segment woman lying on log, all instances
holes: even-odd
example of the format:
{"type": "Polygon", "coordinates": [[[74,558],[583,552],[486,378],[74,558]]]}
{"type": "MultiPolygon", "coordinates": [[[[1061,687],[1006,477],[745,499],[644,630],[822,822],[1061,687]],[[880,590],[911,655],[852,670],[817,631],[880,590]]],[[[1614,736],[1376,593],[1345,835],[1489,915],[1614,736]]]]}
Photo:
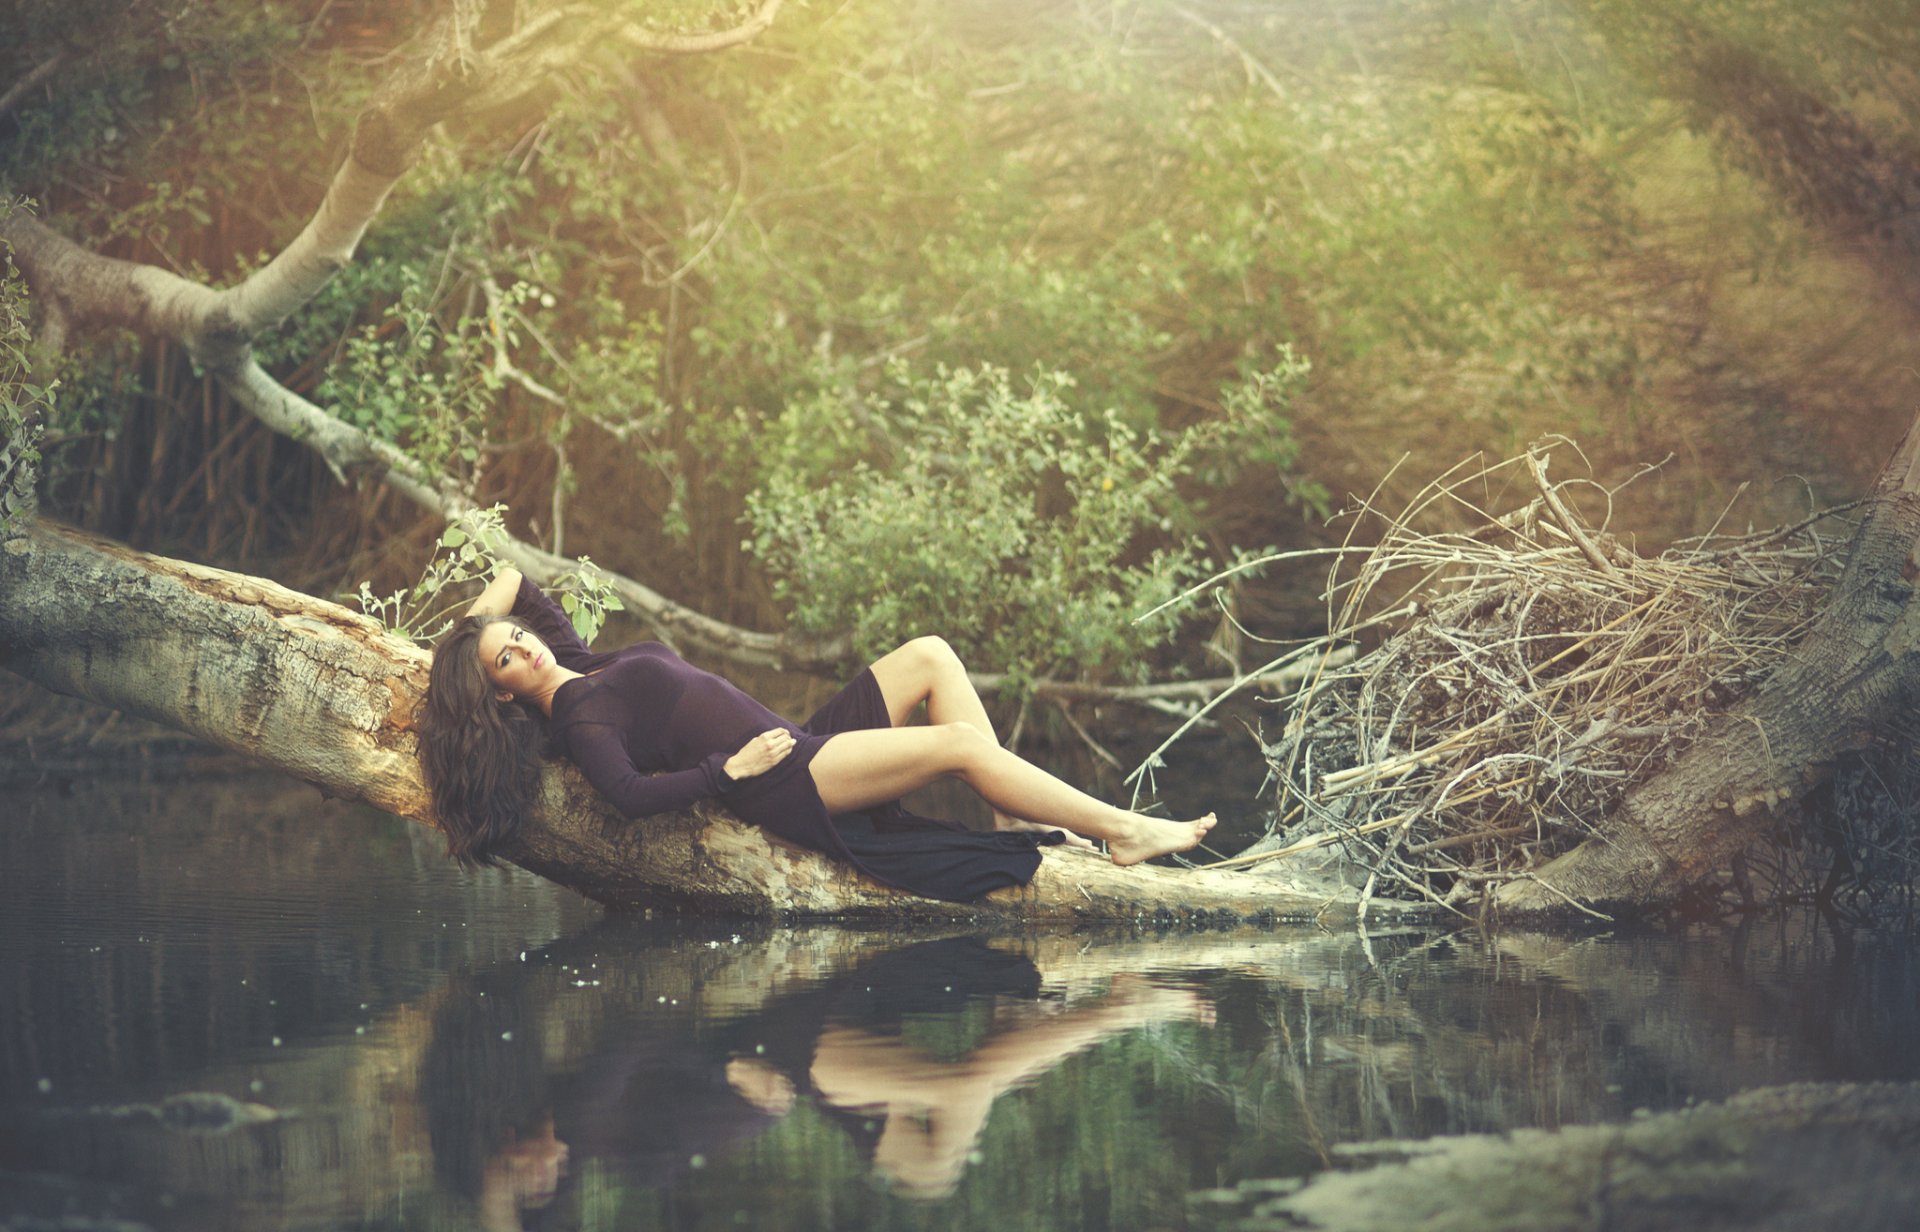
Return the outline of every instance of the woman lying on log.
{"type": "Polygon", "coordinates": [[[470,865],[491,864],[515,836],[537,788],[543,747],[572,759],[602,795],[630,819],[713,801],[772,834],[847,863],[879,881],[927,897],[963,902],[1031,879],[1045,844],[1101,838],[1115,864],[1127,865],[1196,846],[1215,823],[1212,814],[1189,823],[1156,819],[1106,805],[1003,749],[957,655],[938,637],[919,638],[875,661],[801,727],[787,722],[729,682],[686,663],[660,642],[643,642],[609,654],[590,651],[557,605],[516,571],[505,569],[436,647],[420,727],[424,772],[453,858],[470,865]],[[899,806],[901,796],[946,776],[958,776],[994,807],[997,829],[989,833],[912,815],[899,806]],[[924,699],[929,725],[903,725],[924,699]]]}

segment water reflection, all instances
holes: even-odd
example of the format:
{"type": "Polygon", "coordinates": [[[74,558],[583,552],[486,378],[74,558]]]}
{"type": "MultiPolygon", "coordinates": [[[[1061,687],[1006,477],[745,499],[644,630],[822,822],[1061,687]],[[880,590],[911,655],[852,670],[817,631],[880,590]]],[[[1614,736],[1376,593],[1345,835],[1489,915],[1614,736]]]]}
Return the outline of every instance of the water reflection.
{"type": "Polygon", "coordinates": [[[422,1109],[434,1176],[455,1198],[470,1205],[484,1229],[521,1228],[523,1214],[549,1207],[557,1193],[569,1152],[556,1135],[540,989],[525,966],[516,965],[458,978],[438,996],[414,1079],[414,1099],[422,1109]]]}
{"type": "MultiPolygon", "coordinates": [[[[987,997],[981,1035],[964,1054],[949,1059],[904,1036],[899,1007],[876,1004],[889,998],[871,992],[862,999],[849,984],[845,1017],[831,1016],[817,1038],[807,1069],[775,1070],[748,1056],[730,1061],[728,1078],[737,1091],[757,1091],[757,1101],[791,1102],[796,1085],[805,1082],[825,1110],[855,1138],[876,1173],[907,1197],[936,1199],[953,1193],[997,1098],[1040,1077],[1072,1055],[1128,1030],[1180,1019],[1210,1022],[1210,1004],[1203,995],[1130,974],[1115,977],[1105,994],[1067,1005],[995,995],[984,985],[969,986],[969,996],[987,997]]],[[[989,951],[977,946],[972,956],[944,955],[947,964],[965,967],[989,951]]],[[[928,954],[909,951],[896,956],[895,967],[922,961],[928,954]]],[[[882,981],[896,972],[866,971],[866,979],[882,981]]]]}
{"type": "Polygon", "coordinates": [[[1211,1002],[1200,990],[1102,962],[1094,974],[1065,970],[1046,975],[1016,942],[952,936],[904,944],[854,935],[784,935],[755,941],[671,946],[613,926],[455,983],[436,1012],[418,1077],[437,1177],[491,1229],[522,1226],[519,1218],[552,1205],[563,1166],[589,1170],[598,1187],[660,1189],[707,1170],[727,1168],[740,1151],[805,1109],[793,1137],[838,1137],[839,1145],[811,1144],[859,1167],[875,1186],[904,1201],[946,1198],[956,1190],[1000,1097],[1040,1079],[1069,1058],[1135,1029],[1176,1021],[1210,1023],[1211,1002]],[[557,989],[593,989],[591,1022],[549,1013],[557,989]],[[753,981],[735,977],[773,970],[760,1006],[739,1004],[753,981]],[[661,959],[677,953],[678,961],[713,970],[669,975],[661,959]],[[647,994],[664,977],[690,997],[647,994]],[[838,956],[816,952],[829,936],[838,956]]]}
{"type": "Polygon", "coordinates": [[[91,794],[66,811],[33,800],[0,833],[0,1224],[69,1218],[160,1229],[589,1227],[597,1229],[1179,1227],[1187,1191],[1251,1177],[1312,1172],[1344,1141],[1611,1120],[1788,1080],[1920,1078],[1920,971],[1910,946],[1801,920],[1680,936],[1246,934],[929,936],[592,919],[531,878],[457,876],[396,823],[334,817],[315,827],[313,796],[233,789],[115,815],[91,794]]]}

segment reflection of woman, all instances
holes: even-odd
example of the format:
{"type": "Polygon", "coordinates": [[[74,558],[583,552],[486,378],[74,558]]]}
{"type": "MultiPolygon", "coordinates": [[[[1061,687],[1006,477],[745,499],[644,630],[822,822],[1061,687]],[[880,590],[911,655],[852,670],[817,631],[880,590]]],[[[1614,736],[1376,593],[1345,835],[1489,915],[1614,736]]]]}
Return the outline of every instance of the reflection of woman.
{"type": "Polygon", "coordinates": [[[585,1155],[603,1157],[642,1184],[663,1184],[698,1156],[709,1161],[773,1123],[804,1098],[848,1136],[865,1161],[905,1197],[940,1197],[952,1191],[998,1097],[1116,1033],[1167,1018],[1208,1016],[1199,994],[1117,976],[1106,995],[1069,1005],[1041,998],[1042,978],[1029,960],[967,937],[926,942],[882,954],[827,985],[779,998],[755,1016],[722,1028],[704,1053],[677,1053],[655,1040],[600,1059],[581,1076],[581,1098],[560,1102],[561,1133],[585,1155]],[[988,1015],[983,1027],[975,1013],[986,1000],[988,1015]]]}
{"type": "Polygon", "coordinates": [[[556,605],[513,570],[503,570],[436,650],[422,721],[422,759],[453,857],[487,863],[514,837],[536,785],[542,719],[556,749],[577,763],[604,796],[630,818],[680,809],[709,798],[776,835],[840,859],[881,881],[930,897],[962,901],[1029,880],[1038,864],[1037,843],[1059,841],[1058,829],[1107,841],[1114,863],[1129,864],[1195,846],[1213,825],[1212,816],[1181,824],[1123,811],[1082,793],[1000,747],[963,667],[940,639],[922,638],[876,661],[802,727],[787,723],[727,681],[687,664],[665,646],[651,641],[602,655],[589,651],[556,605]],[[897,804],[899,797],[946,775],[961,777],[996,808],[998,830],[986,835],[908,815],[897,804]],[[903,725],[925,699],[930,725],[903,725]]]}
{"type": "MultiPolygon", "coordinates": [[[[717,1026],[699,1045],[658,1035],[638,1035],[597,1056],[581,1070],[556,1103],[560,1133],[581,1157],[602,1160],[639,1185],[662,1186],[687,1170],[694,1159],[714,1162],[763,1132],[791,1110],[798,1095],[814,1094],[809,1073],[818,1041],[833,1022],[857,1022],[897,1034],[903,1021],[937,1021],[984,997],[1012,997],[1032,1002],[1040,996],[1040,977],[1026,957],[993,949],[974,939],[942,939],[884,952],[826,983],[776,997],[752,1015],[717,1026]]],[[[881,1124],[864,1112],[815,1099],[816,1108],[847,1135],[870,1162],[881,1124]]]]}
{"type": "Polygon", "coordinates": [[[906,1196],[929,1198],[951,1194],[999,1096],[1037,1079],[1071,1055],[1127,1030],[1172,1018],[1209,1016],[1210,1010],[1198,993],[1125,976],[1116,978],[1105,996],[1048,1013],[996,1013],[987,1037],[957,1061],[942,1061],[896,1036],[853,1025],[833,1025],[819,1038],[809,1076],[822,1102],[871,1115],[880,1125],[871,1164],[906,1196]]]}
{"type": "Polygon", "coordinates": [[[535,1008],[522,1003],[527,987],[510,971],[509,978],[457,982],[435,1015],[432,1036],[422,1060],[419,1080],[436,1175],[448,1189],[475,1208],[483,1232],[521,1231],[525,1216],[551,1206],[568,1162],[568,1146],[557,1138],[535,1008]]]}
{"type": "Polygon", "coordinates": [[[1115,977],[1106,995],[1069,1005],[1039,1000],[1040,976],[1027,959],[997,951],[976,940],[960,939],[907,947],[863,968],[847,987],[821,1025],[803,1065],[780,1072],[754,1054],[735,1057],[728,1072],[737,1089],[791,1100],[781,1079],[812,1093],[819,1107],[852,1134],[878,1176],[888,1179],[902,1196],[937,1199],[953,1192],[998,1097],[1043,1075],[1072,1055],[1126,1030],[1171,1018],[1211,1016],[1206,1002],[1192,990],[1159,986],[1131,974],[1115,977]],[[932,1047],[906,1030],[913,1018],[938,1005],[951,1017],[967,996],[996,993],[985,1029],[961,1049],[932,1047]]]}

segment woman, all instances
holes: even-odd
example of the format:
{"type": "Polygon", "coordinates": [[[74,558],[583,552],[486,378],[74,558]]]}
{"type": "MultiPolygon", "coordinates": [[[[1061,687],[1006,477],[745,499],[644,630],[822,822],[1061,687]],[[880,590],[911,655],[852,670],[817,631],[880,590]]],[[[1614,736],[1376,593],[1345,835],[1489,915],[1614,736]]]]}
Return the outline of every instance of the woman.
{"type": "Polygon", "coordinates": [[[588,650],[557,605],[514,570],[504,569],[436,649],[422,719],[422,760],[452,856],[467,864],[487,864],[514,835],[536,789],[543,737],[580,767],[601,794],[631,819],[715,800],[750,824],[846,862],[880,881],[929,897],[963,901],[1030,879],[1039,862],[1038,845],[1065,840],[1059,830],[1107,842],[1112,861],[1123,866],[1196,846],[1215,823],[1212,815],[1180,824],[1119,810],[1078,791],[997,745],[984,708],[958,659],[940,638],[920,638],[875,662],[801,727],[786,722],[730,683],[690,665],[655,641],[600,655],[588,650]],[[960,777],[996,809],[996,831],[984,833],[907,814],[896,802],[907,793],[947,775],[960,777]],[[924,699],[930,724],[902,726],[924,699]]]}

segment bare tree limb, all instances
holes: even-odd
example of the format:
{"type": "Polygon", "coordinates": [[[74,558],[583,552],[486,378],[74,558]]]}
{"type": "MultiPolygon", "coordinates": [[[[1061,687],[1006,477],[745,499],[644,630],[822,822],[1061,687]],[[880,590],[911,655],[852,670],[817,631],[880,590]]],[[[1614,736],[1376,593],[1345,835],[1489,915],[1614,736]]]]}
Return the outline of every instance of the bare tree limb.
{"type": "Polygon", "coordinates": [[[219,293],[217,311],[223,312],[234,328],[250,338],[274,328],[311,300],[342,269],[350,263],[360,241],[400,177],[374,172],[349,155],[339,168],[318,210],[298,237],[261,268],[233,287],[219,293]]]}
{"type": "Polygon", "coordinates": [[[21,103],[34,89],[52,77],[68,60],[68,52],[61,50],[32,69],[21,79],[0,96],[0,117],[5,116],[21,103]]]}
{"type": "Polygon", "coordinates": [[[1219,44],[1240,59],[1249,81],[1259,80],[1284,104],[1290,98],[1285,88],[1270,70],[1218,25],[1184,7],[1177,6],[1172,10],[1183,19],[1205,31],[1219,44]]]}
{"type": "MultiPolygon", "coordinates": [[[[236,399],[274,430],[313,447],[339,475],[348,470],[373,470],[382,482],[424,510],[449,522],[474,509],[476,503],[446,477],[428,473],[395,447],[329,414],[278,383],[251,361],[227,382],[236,399]]],[[[762,666],[823,668],[837,665],[845,655],[838,646],[739,628],[698,612],[625,575],[606,571],[609,582],[630,610],[663,635],[663,639],[689,645],[732,662],[762,666]]],[[[503,547],[510,561],[537,582],[547,582],[572,568],[574,563],[524,540],[509,537],[503,547]]]]}
{"type": "Polygon", "coordinates": [[[625,23],[618,33],[622,40],[638,50],[678,54],[703,54],[725,49],[748,42],[770,28],[783,4],[783,0],[764,0],[759,9],[742,23],[728,30],[697,34],[675,34],[651,30],[636,23],[625,23]]]}
{"type": "MultiPolygon", "coordinates": [[[[1336,647],[1308,663],[1290,663],[1285,666],[1240,677],[1161,682],[1130,686],[1117,686],[1045,679],[1030,682],[1032,696],[1049,700],[1099,702],[1121,702],[1148,705],[1171,701],[1204,702],[1243,688],[1279,688],[1297,685],[1313,672],[1349,662],[1355,653],[1351,647],[1336,647]]],[[[997,692],[1015,683],[1015,677],[1002,673],[973,673],[969,676],[979,692],[997,692]]]]}

